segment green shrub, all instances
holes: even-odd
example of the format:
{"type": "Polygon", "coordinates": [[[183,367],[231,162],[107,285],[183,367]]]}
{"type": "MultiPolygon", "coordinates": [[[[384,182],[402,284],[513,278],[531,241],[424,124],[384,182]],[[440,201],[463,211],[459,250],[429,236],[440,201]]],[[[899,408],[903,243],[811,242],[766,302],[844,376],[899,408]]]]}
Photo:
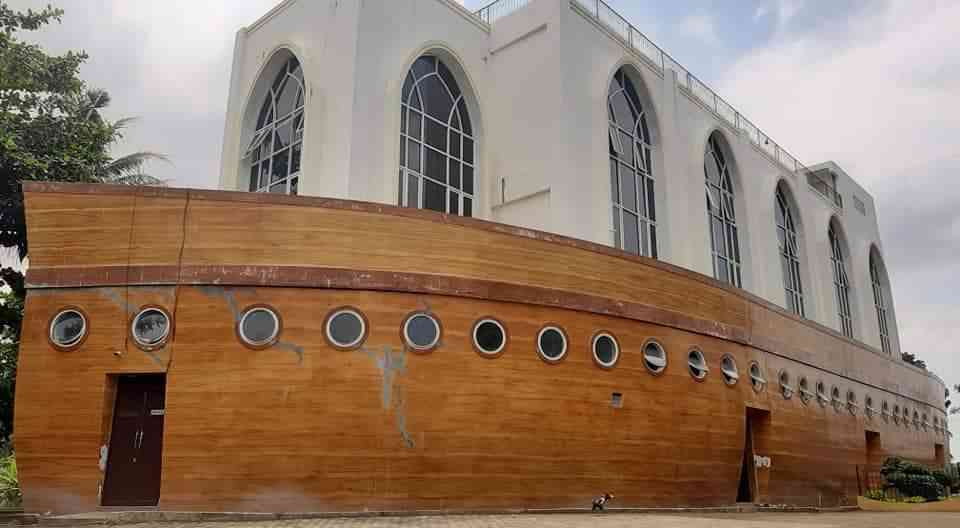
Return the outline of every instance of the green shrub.
{"type": "Polygon", "coordinates": [[[941,470],[937,470],[930,473],[937,481],[941,486],[945,488],[949,488],[951,484],[951,480],[945,472],[941,470]]]}
{"type": "Polygon", "coordinates": [[[919,496],[932,501],[938,500],[941,494],[941,486],[933,476],[929,475],[905,474],[895,474],[891,483],[904,495],[911,497],[919,496]]]}
{"type": "Polygon", "coordinates": [[[923,497],[921,496],[915,496],[911,497],[905,498],[903,502],[908,503],[924,503],[928,501],[923,497]]]}
{"type": "MultiPolygon", "coordinates": [[[[908,462],[896,457],[892,457],[887,459],[883,466],[881,473],[889,484],[893,485],[902,494],[909,497],[922,497],[928,500],[938,500],[944,485],[934,473],[922,466],[908,462]]],[[[939,471],[943,478],[946,482],[946,475],[939,471]]]]}
{"type": "Polygon", "coordinates": [[[886,500],[886,495],[884,491],[875,489],[873,490],[868,490],[866,493],[866,498],[874,500],[882,501],[886,500]]]}
{"type": "Polygon", "coordinates": [[[9,508],[21,507],[22,498],[17,476],[17,471],[15,457],[12,453],[0,459],[0,507],[9,508]]]}
{"type": "Polygon", "coordinates": [[[960,467],[955,464],[947,464],[945,467],[943,472],[947,479],[947,485],[952,493],[960,493],[960,467]]]}

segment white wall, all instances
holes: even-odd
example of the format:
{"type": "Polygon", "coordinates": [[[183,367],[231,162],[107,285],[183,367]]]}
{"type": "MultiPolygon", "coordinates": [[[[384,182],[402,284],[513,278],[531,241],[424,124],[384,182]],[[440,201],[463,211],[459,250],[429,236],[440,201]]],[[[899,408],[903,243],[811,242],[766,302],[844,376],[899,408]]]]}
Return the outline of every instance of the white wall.
{"type": "MultiPolygon", "coordinates": [[[[624,66],[642,94],[653,136],[660,259],[711,276],[712,266],[704,192],[703,155],[708,135],[718,131],[729,145],[733,159],[744,289],[781,306],[786,306],[774,221],[774,192],[779,181],[784,181],[799,209],[796,215],[802,243],[803,286],[807,318],[839,330],[827,239],[827,223],[836,214],[850,245],[855,337],[879,349],[878,327],[868,266],[870,246],[881,248],[873,198],[834,164],[845,206],[841,211],[807,184],[805,175],[788,172],[681,86],[672,71],[661,72],[567,0],[533,0],[527,6],[487,26],[451,0],[287,0],[258,23],[238,32],[224,143],[221,188],[245,189],[244,167],[239,158],[252,131],[243,118],[248,105],[256,112],[260,104],[255,87],[262,68],[276,49],[286,47],[301,59],[308,87],[301,193],[396,204],[399,158],[400,91],[407,67],[426,50],[437,54],[452,68],[468,98],[478,141],[476,216],[612,245],[607,133],[607,89],[615,70],[624,66]],[[853,194],[866,204],[865,216],[853,207],[853,194]]],[[[891,339],[896,358],[900,353],[895,320],[891,320],[891,339]]]]}

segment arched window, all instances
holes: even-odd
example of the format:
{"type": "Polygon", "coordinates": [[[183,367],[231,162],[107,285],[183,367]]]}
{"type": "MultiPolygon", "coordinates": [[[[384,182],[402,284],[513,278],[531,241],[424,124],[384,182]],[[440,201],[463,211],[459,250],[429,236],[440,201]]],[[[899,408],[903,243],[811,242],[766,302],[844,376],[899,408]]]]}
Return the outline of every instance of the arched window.
{"type": "Polygon", "coordinates": [[[615,246],[631,253],[657,258],[656,218],[654,198],[654,182],[651,163],[651,142],[645,114],[633,83],[621,68],[615,75],[609,87],[608,101],[610,170],[614,236],[615,246]]]}
{"type": "Polygon", "coordinates": [[[296,58],[290,57],[283,66],[268,90],[259,112],[254,135],[243,157],[250,162],[249,191],[257,192],[297,194],[299,177],[301,170],[302,142],[304,130],[304,104],[305,94],[302,68],[296,58]]]}
{"type": "Polygon", "coordinates": [[[708,218],[710,225],[711,247],[714,275],[717,279],[737,287],[742,287],[740,251],[734,204],[734,194],[729,163],[721,148],[719,135],[713,132],[708,141],[704,159],[704,167],[708,218]]]}
{"type": "Polygon", "coordinates": [[[472,216],[475,198],[475,164],[476,140],[464,96],[453,75],[443,61],[433,55],[423,55],[415,61],[407,75],[402,90],[401,113],[399,202],[401,206],[426,209],[465,216],[472,216]]]}
{"type": "Polygon", "coordinates": [[[788,310],[802,317],[805,317],[801,276],[800,271],[799,246],[797,232],[793,218],[792,210],[782,188],[778,186],[775,197],[775,214],[781,266],[788,310]]]}
{"type": "Polygon", "coordinates": [[[850,282],[844,260],[844,251],[832,221],[828,229],[828,235],[831,251],[831,262],[833,270],[833,278],[835,289],[835,294],[842,333],[847,337],[853,338],[853,325],[850,301],[850,282]]]}
{"type": "Polygon", "coordinates": [[[889,323],[887,309],[886,294],[882,277],[879,257],[874,249],[870,254],[869,267],[878,321],[880,341],[883,351],[888,354],[892,353],[890,341],[889,323]]]}

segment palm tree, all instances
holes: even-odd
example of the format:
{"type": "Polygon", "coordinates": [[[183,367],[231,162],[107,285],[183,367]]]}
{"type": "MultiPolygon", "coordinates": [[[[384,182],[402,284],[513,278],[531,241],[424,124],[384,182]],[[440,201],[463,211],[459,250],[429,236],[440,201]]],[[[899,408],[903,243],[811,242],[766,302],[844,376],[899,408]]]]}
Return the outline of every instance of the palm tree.
{"type": "MultiPolygon", "coordinates": [[[[140,185],[163,186],[166,182],[144,172],[145,165],[151,161],[158,161],[171,162],[164,154],[148,151],[139,151],[110,160],[96,171],[97,182],[131,185],[140,185]]],[[[85,115],[87,119],[106,126],[111,139],[111,143],[118,141],[123,137],[123,130],[136,121],[136,118],[122,118],[112,123],[105,121],[102,117],[100,111],[107,107],[111,101],[109,93],[102,89],[90,89],[81,95],[77,103],[81,114],[85,115]]]]}

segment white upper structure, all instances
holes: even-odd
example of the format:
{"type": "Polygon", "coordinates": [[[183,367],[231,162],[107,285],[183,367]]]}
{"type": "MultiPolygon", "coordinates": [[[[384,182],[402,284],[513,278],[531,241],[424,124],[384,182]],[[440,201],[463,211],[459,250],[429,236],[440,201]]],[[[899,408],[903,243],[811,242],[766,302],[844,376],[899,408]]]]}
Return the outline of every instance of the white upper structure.
{"type": "Polygon", "coordinates": [[[286,0],[252,25],[237,32],[220,181],[223,189],[294,193],[421,207],[538,229],[618,247],[718,278],[899,358],[900,346],[873,198],[833,162],[807,168],[609,8],[595,0],[501,0],[474,14],[451,0],[286,0]]]}

